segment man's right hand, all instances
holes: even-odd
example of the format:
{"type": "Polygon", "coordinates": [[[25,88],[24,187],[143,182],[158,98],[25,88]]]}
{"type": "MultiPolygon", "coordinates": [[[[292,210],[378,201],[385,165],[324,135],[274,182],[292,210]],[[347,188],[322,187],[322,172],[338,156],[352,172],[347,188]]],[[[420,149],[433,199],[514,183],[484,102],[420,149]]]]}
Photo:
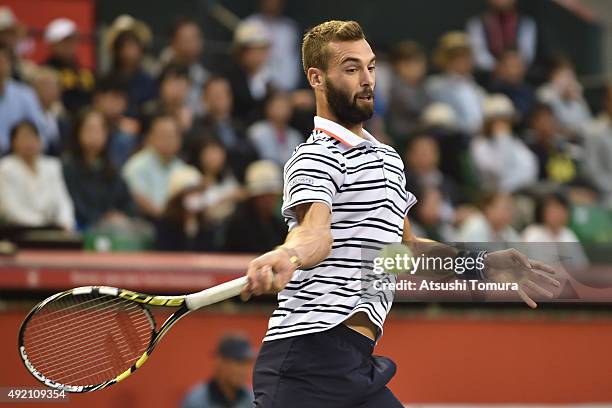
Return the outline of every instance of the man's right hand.
{"type": "Polygon", "coordinates": [[[287,251],[280,249],[276,249],[260,256],[249,263],[247,274],[248,280],[248,284],[241,294],[242,301],[246,301],[253,295],[260,295],[266,293],[276,293],[282,290],[291,279],[295,270],[297,269],[298,265],[290,261],[290,256],[287,251]]]}

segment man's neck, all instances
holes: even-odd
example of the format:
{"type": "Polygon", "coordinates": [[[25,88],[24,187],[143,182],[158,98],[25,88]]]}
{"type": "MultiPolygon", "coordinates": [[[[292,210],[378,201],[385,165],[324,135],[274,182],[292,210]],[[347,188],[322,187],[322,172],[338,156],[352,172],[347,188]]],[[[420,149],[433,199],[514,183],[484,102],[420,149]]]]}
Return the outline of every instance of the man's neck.
{"type": "Polygon", "coordinates": [[[336,118],[336,116],[331,113],[328,107],[324,107],[317,103],[316,114],[320,117],[334,122],[339,124],[358,136],[363,138],[363,123],[353,124],[349,124],[343,123],[336,118]]]}
{"type": "Polygon", "coordinates": [[[234,402],[236,399],[238,390],[229,384],[225,382],[217,380],[217,385],[219,389],[225,397],[228,402],[234,402]]]}
{"type": "Polygon", "coordinates": [[[0,95],[4,94],[6,90],[7,85],[9,80],[8,76],[7,78],[4,78],[0,79],[0,95]]]}

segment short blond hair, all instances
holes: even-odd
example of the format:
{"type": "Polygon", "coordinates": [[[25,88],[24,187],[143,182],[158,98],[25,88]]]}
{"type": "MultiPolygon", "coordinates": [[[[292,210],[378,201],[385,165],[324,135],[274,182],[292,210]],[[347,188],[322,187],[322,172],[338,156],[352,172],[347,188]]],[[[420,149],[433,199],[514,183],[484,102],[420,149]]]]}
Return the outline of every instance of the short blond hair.
{"type": "Polygon", "coordinates": [[[318,25],[312,28],[306,32],[303,38],[302,49],[302,59],[304,72],[307,73],[308,69],[312,67],[327,70],[329,53],[327,45],[331,42],[336,41],[357,41],[366,38],[361,26],[355,21],[349,21],[331,20],[318,25]]]}

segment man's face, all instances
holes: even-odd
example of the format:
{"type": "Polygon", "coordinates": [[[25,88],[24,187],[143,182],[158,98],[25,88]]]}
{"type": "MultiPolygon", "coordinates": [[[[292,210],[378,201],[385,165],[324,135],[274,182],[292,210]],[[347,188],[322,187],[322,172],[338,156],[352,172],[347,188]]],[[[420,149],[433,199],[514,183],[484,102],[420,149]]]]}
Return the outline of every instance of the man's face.
{"type": "Polygon", "coordinates": [[[525,65],[519,53],[517,52],[508,52],[499,61],[497,69],[497,75],[499,79],[512,83],[522,83],[525,75],[525,65]]]}
{"type": "Polygon", "coordinates": [[[335,116],[339,123],[346,125],[354,125],[359,124],[371,118],[373,114],[374,106],[375,64],[375,56],[371,48],[366,40],[346,42],[333,42],[327,45],[330,56],[327,69],[323,74],[325,94],[330,111],[335,116]]]}
{"type": "Polygon", "coordinates": [[[439,163],[439,149],[435,140],[428,137],[423,137],[414,141],[409,150],[407,156],[409,166],[413,171],[422,172],[426,172],[431,171],[437,168],[439,163]]]}
{"type": "Polygon", "coordinates": [[[169,118],[164,117],[156,120],[152,126],[149,138],[149,144],[163,157],[168,159],[177,154],[181,146],[181,138],[177,122],[169,118]]]}
{"type": "Polygon", "coordinates": [[[184,24],[177,32],[172,44],[177,57],[182,61],[191,62],[195,61],[199,58],[203,48],[203,38],[199,27],[195,24],[184,24]]]}
{"type": "Polygon", "coordinates": [[[229,82],[225,79],[218,79],[208,85],[203,95],[204,104],[210,113],[222,116],[229,114],[231,112],[233,104],[233,99],[229,82]]]}
{"type": "Polygon", "coordinates": [[[495,10],[501,11],[505,11],[513,9],[515,6],[515,0],[489,0],[489,5],[495,10]]]}
{"type": "Polygon", "coordinates": [[[94,105],[97,110],[104,114],[106,118],[112,121],[120,119],[127,109],[128,100],[127,102],[127,94],[116,91],[110,91],[108,92],[100,92],[94,96],[94,105]]]}
{"type": "Polygon", "coordinates": [[[11,59],[8,53],[4,51],[0,51],[0,83],[6,79],[6,78],[10,77],[12,69],[11,59]]]}
{"type": "Polygon", "coordinates": [[[162,100],[170,104],[183,104],[187,97],[189,92],[190,84],[187,78],[176,76],[169,76],[164,80],[160,86],[160,96],[162,100]]]}
{"type": "Polygon", "coordinates": [[[256,73],[262,69],[266,63],[268,59],[269,53],[269,45],[261,46],[248,46],[244,47],[241,51],[240,58],[240,62],[243,68],[249,73],[256,73]]]}
{"type": "Polygon", "coordinates": [[[222,357],[218,357],[217,360],[216,376],[217,380],[225,385],[237,390],[243,387],[247,386],[252,370],[252,361],[249,360],[245,361],[238,361],[231,359],[222,357]]]}
{"type": "Polygon", "coordinates": [[[72,35],[57,42],[51,45],[51,50],[53,55],[61,60],[70,62],[77,59],[78,42],[78,38],[76,35],[72,35]]]}

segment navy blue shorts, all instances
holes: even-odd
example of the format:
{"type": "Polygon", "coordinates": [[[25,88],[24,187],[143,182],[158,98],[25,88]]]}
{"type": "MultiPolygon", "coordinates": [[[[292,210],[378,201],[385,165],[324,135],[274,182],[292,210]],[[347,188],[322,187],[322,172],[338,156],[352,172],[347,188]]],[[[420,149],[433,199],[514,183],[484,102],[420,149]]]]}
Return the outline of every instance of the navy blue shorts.
{"type": "Polygon", "coordinates": [[[330,330],[283,339],[264,342],[255,363],[253,377],[255,400],[254,407],[262,408],[402,408],[401,404],[386,385],[396,372],[396,364],[388,358],[380,356],[373,356],[374,341],[341,324],[330,330]]]}

